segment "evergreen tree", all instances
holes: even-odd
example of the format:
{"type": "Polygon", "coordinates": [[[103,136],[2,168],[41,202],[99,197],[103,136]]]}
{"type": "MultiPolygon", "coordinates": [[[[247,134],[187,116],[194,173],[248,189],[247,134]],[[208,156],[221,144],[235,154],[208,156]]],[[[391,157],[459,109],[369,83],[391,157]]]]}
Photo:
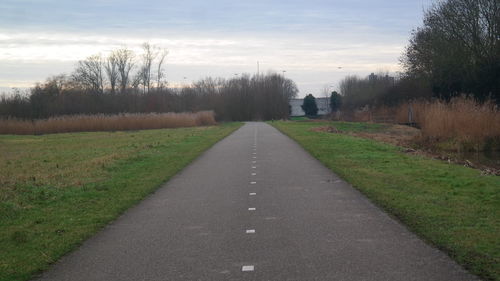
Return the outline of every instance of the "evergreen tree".
{"type": "Polygon", "coordinates": [[[311,116],[316,116],[318,111],[318,107],[317,106],[315,97],[311,94],[309,94],[304,98],[303,105],[301,106],[306,115],[311,116]]]}
{"type": "Polygon", "coordinates": [[[340,108],[342,104],[342,96],[335,91],[334,90],[331,94],[330,99],[330,105],[331,111],[332,113],[337,112],[340,108]]]}

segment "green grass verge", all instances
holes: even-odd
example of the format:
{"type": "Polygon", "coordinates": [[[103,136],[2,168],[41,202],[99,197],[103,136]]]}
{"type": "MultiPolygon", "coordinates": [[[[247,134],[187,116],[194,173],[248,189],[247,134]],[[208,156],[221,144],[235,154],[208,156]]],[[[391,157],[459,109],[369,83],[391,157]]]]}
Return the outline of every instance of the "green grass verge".
{"type": "Polygon", "coordinates": [[[241,123],[230,123],[217,126],[191,128],[118,132],[79,133],[36,136],[0,136],[0,280],[27,280],[73,249],[127,209],[138,202],[157,188],[212,145],[238,128],[241,123]]]}
{"type": "Polygon", "coordinates": [[[295,140],[320,161],[362,192],[375,203],[400,220],[425,240],[443,250],[473,273],[487,280],[500,280],[500,176],[481,176],[480,171],[419,156],[406,155],[398,147],[371,140],[353,137],[346,135],[311,131],[316,127],[332,125],[343,131],[378,130],[377,124],[325,122],[270,122],[277,128],[295,140]]]}
{"type": "Polygon", "coordinates": [[[290,117],[290,120],[295,121],[306,121],[311,120],[308,117],[304,116],[294,116],[290,117]]]}
{"type": "Polygon", "coordinates": [[[343,132],[355,132],[353,133],[361,132],[374,133],[383,131],[388,128],[392,125],[385,124],[373,123],[350,122],[322,122],[319,126],[332,125],[337,129],[343,132]]]}

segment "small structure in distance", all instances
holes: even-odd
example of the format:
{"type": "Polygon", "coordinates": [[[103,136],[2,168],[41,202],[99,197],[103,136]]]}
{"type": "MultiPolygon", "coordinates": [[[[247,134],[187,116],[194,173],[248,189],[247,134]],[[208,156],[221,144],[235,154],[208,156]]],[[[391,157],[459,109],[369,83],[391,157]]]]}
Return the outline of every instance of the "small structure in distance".
{"type": "MultiPolygon", "coordinates": [[[[301,106],[303,105],[304,100],[303,98],[301,99],[291,99],[289,103],[290,107],[290,116],[294,117],[297,116],[305,116],[305,112],[303,110],[301,106]]],[[[314,100],[316,100],[316,104],[318,108],[318,112],[317,115],[326,115],[331,113],[330,104],[330,98],[324,97],[318,97],[314,100]]]]}

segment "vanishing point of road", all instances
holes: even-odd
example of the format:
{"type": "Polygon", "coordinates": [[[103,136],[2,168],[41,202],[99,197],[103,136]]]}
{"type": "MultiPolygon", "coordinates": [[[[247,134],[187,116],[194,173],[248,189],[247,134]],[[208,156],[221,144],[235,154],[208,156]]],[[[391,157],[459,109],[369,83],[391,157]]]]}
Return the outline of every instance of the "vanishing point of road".
{"type": "Polygon", "coordinates": [[[443,253],[428,245],[370,202],[362,195],[311,156],[293,141],[269,125],[256,122],[247,124],[215,145],[154,193],[113,222],[71,254],[64,257],[49,270],[40,276],[39,280],[105,281],[146,280],[156,281],[167,280],[392,280],[477,280],[443,253]]]}

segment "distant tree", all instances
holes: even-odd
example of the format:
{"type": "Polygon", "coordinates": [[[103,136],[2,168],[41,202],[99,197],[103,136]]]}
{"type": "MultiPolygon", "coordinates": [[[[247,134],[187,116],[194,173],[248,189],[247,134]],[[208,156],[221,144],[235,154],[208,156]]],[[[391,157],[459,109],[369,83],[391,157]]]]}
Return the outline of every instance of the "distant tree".
{"type": "Polygon", "coordinates": [[[72,76],[74,80],[78,83],[84,88],[93,92],[94,93],[103,93],[104,89],[103,59],[101,55],[93,55],[83,60],[78,62],[77,68],[75,70],[72,76]]]}
{"type": "Polygon", "coordinates": [[[311,94],[309,94],[304,98],[303,105],[301,106],[306,115],[311,116],[316,116],[318,111],[318,107],[317,106],[315,97],[311,94]]]}
{"type": "Polygon", "coordinates": [[[120,89],[121,93],[124,93],[130,84],[130,72],[134,67],[134,60],[135,56],[134,52],[125,48],[116,50],[111,54],[115,57],[118,71],[119,75],[118,81],[120,85],[120,89]]]}
{"type": "Polygon", "coordinates": [[[106,58],[105,69],[111,90],[111,93],[115,93],[116,85],[119,78],[118,61],[117,55],[113,52],[106,58]]]}
{"type": "Polygon", "coordinates": [[[293,81],[275,73],[256,75],[243,74],[232,79],[214,78],[207,78],[180,88],[165,88],[165,81],[162,67],[168,51],[155,46],[143,44],[144,52],[137,63],[141,66],[134,72],[135,54],[125,48],[112,51],[108,57],[104,58],[99,55],[95,55],[79,62],[71,76],[60,75],[49,78],[46,83],[38,83],[24,95],[0,96],[0,118],[8,117],[25,118],[46,118],[54,116],[77,114],[91,114],[102,113],[107,114],[145,112],[179,112],[209,110],[215,111],[218,120],[233,121],[286,119],[290,114],[289,100],[297,95],[298,89],[293,81]],[[115,94],[101,94],[106,89],[115,94]]]}
{"type": "Polygon", "coordinates": [[[346,109],[354,109],[366,106],[367,105],[374,106],[381,105],[384,101],[384,99],[397,82],[395,78],[391,77],[387,73],[379,72],[381,73],[371,75],[365,78],[361,78],[357,76],[348,76],[341,80],[339,84],[341,95],[342,93],[342,106],[346,109]]]}
{"type": "Polygon", "coordinates": [[[155,60],[159,53],[156,47],[148,43],[144,43],[143,46],[142,65],[139,71],[138,75],[140,79],[140,84],[143,84],[143,92],[149,92],[150,88],[151,88],[152,72],[153,61],[155,60]]]}
{"type": "Polygon", "coordinates": [[[330,99],[330,104],[331,112],[333,113],[338,111],[342,105],[342,96],[338,93],[335,91],[334,90],[331,94],[330,99]]]}
{"type": "Polygon", "coordinates": [[[161,49],[159,52],[158,57],[159,57],[158,61],[157,70],[157,88],[161,88],[163,87],[163,83],[162,81],[164,78],[165,74],[162,68],[165,58],[168,54],[168,50],[164,49],[161,49]]]}

